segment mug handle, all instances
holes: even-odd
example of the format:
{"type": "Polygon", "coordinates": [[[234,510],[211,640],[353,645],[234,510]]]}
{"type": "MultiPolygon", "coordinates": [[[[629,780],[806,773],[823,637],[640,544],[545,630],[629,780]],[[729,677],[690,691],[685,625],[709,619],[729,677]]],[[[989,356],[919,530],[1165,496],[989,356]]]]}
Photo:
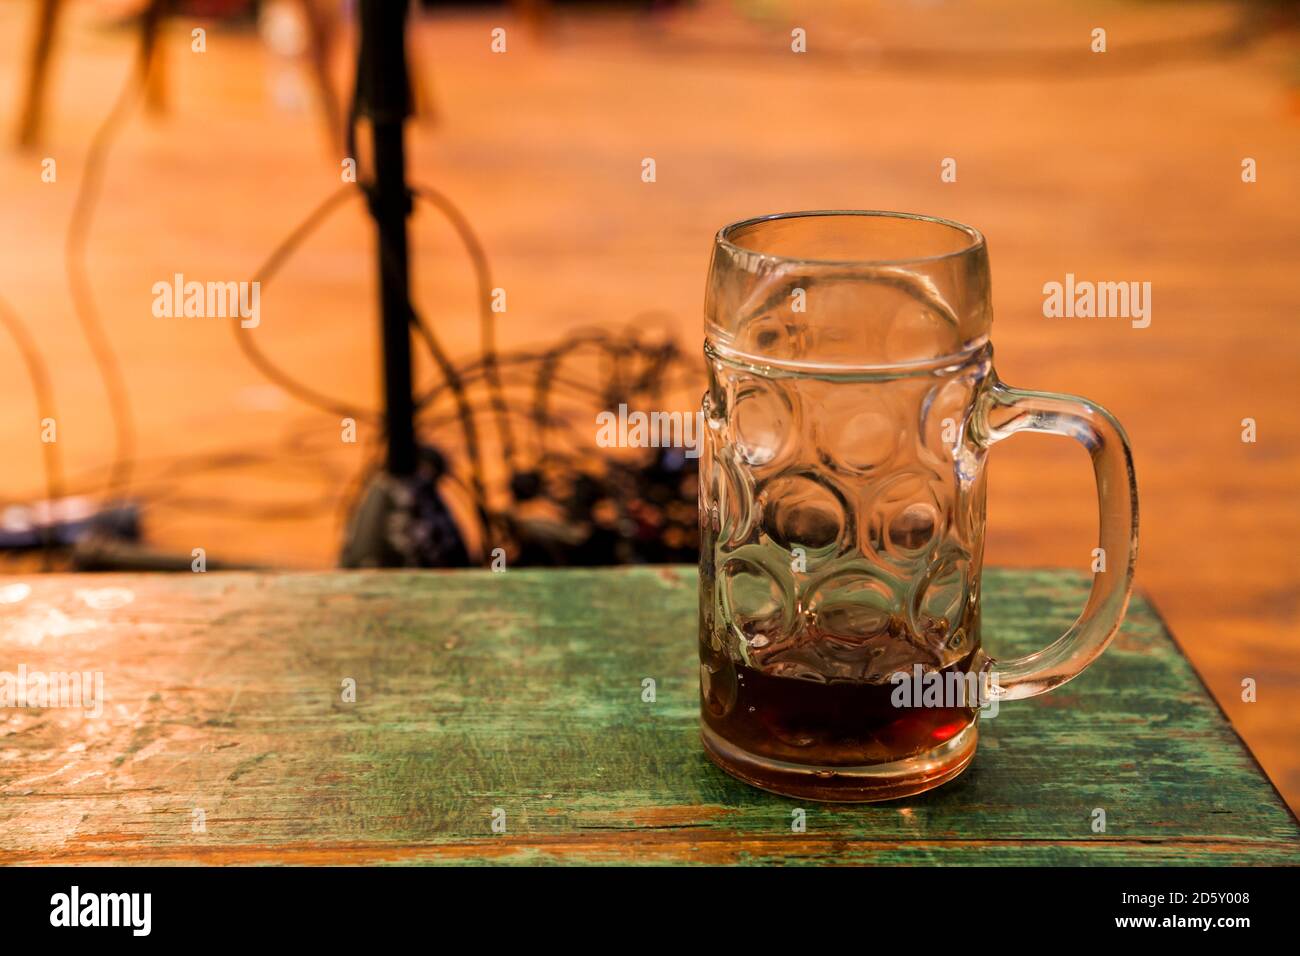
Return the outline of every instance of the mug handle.
{"type": "Polygon", "coordinates": [[[1100,516],[1099,544],[1106,564],[1094,574],[1090,596],[1079,618],[1058,640],[1038,652],[996,664],[998,686],[989,690],[998,700],[1014,700],[1040,695],[1078,675],[1103,652],[1119,628],[1130,598],[1137,551],[1138,501],[1132,454],[1124,429],[1108,411],[1091,401],[1072,395],[1016,389],[995,379],[976,402],[971,421],[971,439],[985,449],[1022,430],[1069,436],[1085,447],[1092,460],[1098,493],[1100,516]]]}

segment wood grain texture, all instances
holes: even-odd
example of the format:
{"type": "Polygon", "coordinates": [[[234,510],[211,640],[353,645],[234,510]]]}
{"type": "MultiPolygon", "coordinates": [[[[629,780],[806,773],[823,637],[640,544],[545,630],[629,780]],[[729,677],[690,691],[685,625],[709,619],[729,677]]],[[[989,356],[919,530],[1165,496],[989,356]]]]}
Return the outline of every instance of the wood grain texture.
{"type": "MultiPolygon", "coordinates": [[[[807,833],[791,833],[793,802],[740,785],[708,763],[697,739],[696,574],[691,567],[595,571],[46,577],[9,581],[0,610],[0,671],[102,671],[106,703],[98,720],[69,709],[0,709],[0,863],[734,863],[1153,864],[1300,863],[1297,824],[1143,599],[1136,598],[1122,632],[1103,658],[1079,679],[1041,699],[1011,704],[985,722],[973,769],[941,790],[892,804],[846,807],[806,804],[807,833]],[[493,835],[490,815],[504,809],[508,831],[493,835]],[[343,679],[356,680],[356,703],[342,702],[343,679]],[[1089,828],[1096,807],[1106,810],[1106,833],[1089,828]],[[656,701],[642,702],[642,681],[656,680],[656,701]],[[196,808],[204,812],[206,831],[193,833],[196,808]]],[[[1086,579],[1070,572],[989,571],[985,575],[985,643],[996,653],[1018,653],[1044,644],[1068,626],[1086,596],[1086,579]]]]}

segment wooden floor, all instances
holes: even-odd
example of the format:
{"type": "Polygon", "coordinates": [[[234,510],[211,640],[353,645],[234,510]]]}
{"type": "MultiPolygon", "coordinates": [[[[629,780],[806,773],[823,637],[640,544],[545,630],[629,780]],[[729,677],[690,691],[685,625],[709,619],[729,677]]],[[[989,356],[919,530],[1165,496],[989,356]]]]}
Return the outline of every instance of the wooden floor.
{"type": "MultiPolygon", "coordinates": [[[[719,225],[744,216],[801,208],[884,208],[939,214],[980,226],[991,244],[999,374],[1014,385],[1082,393],[1108,406],[1129,430],[1143,499],[1139,581],[1292,807],[1300,804],[1300,647],[1297,642],[1300,441],[1297,261],[1300,244],[1300,45],[1292,32],[1226,50],[1205,39],[1235,22],[1232,6],[1149,4],[830,5],[815,17],[772,2],[747,20],[722,3],[652,21],[559,19],[542,39],[494,11],[421,23],[413,47],[438,118],[413,129],[412,174],[452,196],[478,230],[509,301],[501,335],[513,345],[544,343],[581,324],[621,325],[648,311],[662,313],[683,345],[695,349],[710,238],[719,225]],[[1153,319],[1145,330],[1117,320],[1043,319],[1043,284],[1069,273],[1081,279],[1152,282],[1153,319]],[[490,52],[490,29],[507,27],[508,53],[490,52]],[[790,29],[807,30],[808,54],[790,53],[790,29]],[[1109,51],[1089,53],[1090,30],[1105,27],[1109,51]],[[943,158],[957,159],[957,182],[940,182],[943,158]],[[1242,158],[1257,160],[1258,182],[1242,183],[1242,158]],[[1241,441],[1243,418],[1257,421],[1258,442],[1241,441]],[[640,180],[645,157],[656,159],[657,182],[640,180]],[[1257,682],[1258,702],[1241,701],[1244,679],[1257,682]]],[[[153,318],[151,285],[179,273],[199,281],[246,278],[301,216],[339,184],[340,157],[325,143],[302,67],[269,54],[250,33],[209,30],[206,53],[191,53],[189,24],[173,24],[166,38],[170,111],[164,118],[132,117],[111,152],[87,252],[91,283],[130,384],[143,472],[172,498],[145,514],[150,542],[167,549],[298,568],[331,565],[339,535],[332,508],[306,519],[241,518],[209,498],[249,503],[337,498],[366,449],[338,442],[338,422],[285,397],[246,364],[221,320],[153,318]],[[304,443],[265,466],[211,472],[175,484],[164,468],[175,457],[279,446],[287,434],[304,443]]],[[[66,230],[91,137],[120,90],[133,55],[129,33],[105,29],[80,4],[73,9],[55,71],[45,143],[34,152],[0,151],[0,294],[31,327],[54,378],[60,446],[75,487],[93,492],[112,449],[112,426],[99,378],[73,313],[64,267],[66,230]],[[41,182],[45,157],[56,160],[57,181],[41,182]]],[[[373,407],[377,394],[372,249],[359,205],[334,217],[263,292],[262,349],[329,394],[373,407]]],[[[988,564],[1086,568],[1097,528],[1087,456],[1066,441],[1022,439],[997,448],[990,483],[988,564]]],[[[424,213],[413,224],[418,303],[458,356],[477,343],[473,279],[451,230],[424,213]]],[[[0,500],[30,499],[43,487],[36,411],[24,367],[6,341],[0,349],[0,500]]],[[[0,124],[12,129],[34,3],[0,5],[0,124]]]]}

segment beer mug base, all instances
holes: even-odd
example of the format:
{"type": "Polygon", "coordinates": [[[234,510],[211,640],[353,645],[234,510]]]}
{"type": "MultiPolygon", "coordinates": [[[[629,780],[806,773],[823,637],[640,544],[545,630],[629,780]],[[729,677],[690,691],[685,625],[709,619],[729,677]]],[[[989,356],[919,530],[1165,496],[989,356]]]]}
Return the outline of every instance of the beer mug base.
{"type": "Polygon", "coordinates": [[[787,762],[757,755],[736,746],[702,723],[701,736],[706,754],[719,768],[745,783],[779,795],[822,802],[866,803],[899,799],[928,791],[954,779],[966,769],[974,756],[978,739],[978,722],[977,718],[955,736],[929,751],[889,763],[858,766],[823,767],[787,762]]]}

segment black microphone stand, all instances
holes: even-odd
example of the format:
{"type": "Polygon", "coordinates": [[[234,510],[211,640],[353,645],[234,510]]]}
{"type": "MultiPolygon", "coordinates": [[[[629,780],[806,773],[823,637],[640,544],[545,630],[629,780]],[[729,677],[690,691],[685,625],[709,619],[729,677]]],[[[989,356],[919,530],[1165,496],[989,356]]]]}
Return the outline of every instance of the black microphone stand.
{"type": "Polygon", "coordinates": [[[405,123],[412,111],[406,56],[405,32],[408,0],[359,0],[360,41],[354,122],[359,115],[369,118],[373,149],[373,183],[367,190],[376,230],[379,268],[386,445],[385,469],[373,478],[350,523],[341,558],[343,567],[443,566],[469,563],[462,537],[437,490],[437,481],[447,466],[433,449],[419,449],[415,433],[415,404],[412,393],[411,332],[407,222],[412,206],[412,196],[405,177],[405,123]]]}

